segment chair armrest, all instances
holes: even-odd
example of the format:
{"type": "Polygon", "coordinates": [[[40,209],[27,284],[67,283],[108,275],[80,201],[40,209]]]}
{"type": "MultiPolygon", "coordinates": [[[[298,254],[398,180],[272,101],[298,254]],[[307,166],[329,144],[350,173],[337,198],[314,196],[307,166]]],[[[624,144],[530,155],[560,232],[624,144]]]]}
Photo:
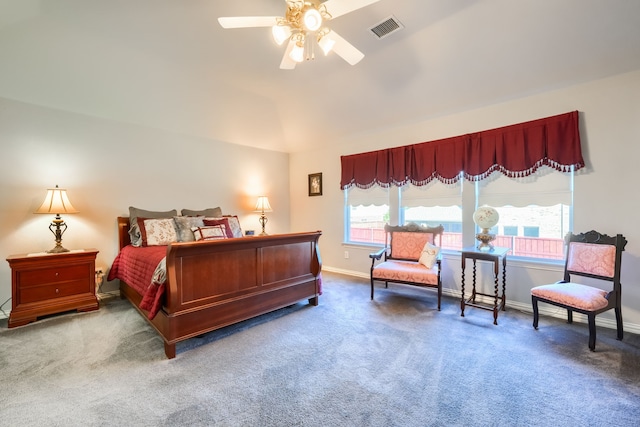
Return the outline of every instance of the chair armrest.
{"type": "Polygon", "coordinates": [[[375,266],[376,260],[378,260],[379,261],[382,257],[384,253],[385,257],[385,262],[386,260],[386,256],[387,248],[385,247],[374,253],[370,253],[369,256],[372,260],[371,265],[371,273],[373,273],[373,270],[375,266]]]}
{"type": "Polygon", "coordinates": [[[385,247],[376,252],[372,253],[369,254],[369,256],[373,261],[373,259],[380,260],[382,256],[387,250],[387,248],[385,247]]]}

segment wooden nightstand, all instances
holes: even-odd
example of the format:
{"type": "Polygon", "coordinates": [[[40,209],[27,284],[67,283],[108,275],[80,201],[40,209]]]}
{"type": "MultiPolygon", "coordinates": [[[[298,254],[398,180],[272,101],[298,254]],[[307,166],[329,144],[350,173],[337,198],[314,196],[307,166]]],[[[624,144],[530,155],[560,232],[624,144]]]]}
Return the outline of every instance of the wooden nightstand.
{"type": "Polygon", "coordinates": [[[11,255],[7,259],[12,271],[12,308],[8,323],[9,328],[21,326],[36,320],[40,316],[73,310],[84,311],[96,310],[99,306],[95,293],[95,261],[98,251],[94,249],[85,249],[56,254],[48,254],[44,253],[11,255]]]}

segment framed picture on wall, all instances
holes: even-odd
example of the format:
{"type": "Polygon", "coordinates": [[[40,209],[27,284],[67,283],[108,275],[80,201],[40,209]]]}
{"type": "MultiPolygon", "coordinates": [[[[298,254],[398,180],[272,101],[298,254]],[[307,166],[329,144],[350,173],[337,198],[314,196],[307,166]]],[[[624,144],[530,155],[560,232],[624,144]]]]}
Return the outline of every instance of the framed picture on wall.
{"type": "Polygon", "coordinates": [[[322,196],[322,173],[314,173],[308,175],[308,196],[322,196]]]}

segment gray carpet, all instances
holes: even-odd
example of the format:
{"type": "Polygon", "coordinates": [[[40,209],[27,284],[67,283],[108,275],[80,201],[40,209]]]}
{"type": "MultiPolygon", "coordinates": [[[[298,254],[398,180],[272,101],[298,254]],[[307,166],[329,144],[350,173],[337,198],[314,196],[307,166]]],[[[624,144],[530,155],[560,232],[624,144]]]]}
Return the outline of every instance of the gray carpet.
{"type": "Polygon", "coordinates": [[[178,345],[177,359],[165,360],[162,341],[128,302],[115,298],[103,304],[98,312],[54,316],[20,328],[6,329],[6,320],[0,322],[0,424],[10,426],[128,425],[133,426],[463,426],[638,426],[640,422],[640,337],[627,333],[623,341],[617,341],[613,329],[599,329],[596,352],[588,351],[586,324],[569,325],[557,319],[542,316],[538,332],[531,327],[531,315],[510,309],[500,314],[498,327],[492,324],[491,312],[468,308],[464,318],[460,317],[458,300],[444,298],[441,312],[436,311],[436,292],[397,285],[376,291],[376,301],[370,302],[368,281],[324,273],[324,293],[317,308],[301,303],[178,345]]]}

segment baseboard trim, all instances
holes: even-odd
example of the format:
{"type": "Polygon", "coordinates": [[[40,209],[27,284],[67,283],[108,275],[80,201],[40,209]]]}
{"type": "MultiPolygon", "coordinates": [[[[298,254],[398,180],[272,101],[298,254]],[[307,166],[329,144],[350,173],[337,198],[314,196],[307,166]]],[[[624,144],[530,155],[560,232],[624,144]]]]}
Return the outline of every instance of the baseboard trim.
{"type": "MultiPolygon", "coordinates": [[[[566,310],[546,304],[541,304],[539,307],[539,314],[542,315],[566,320],[566,310]]],[[[322,265],[324,271],[370,280],[370,276],[361,272],[341,269],[326,266],[322,265]]],[[[523,312],[532,314],[532,308],[531,304],[507,300],[507,309],[514,309],[523,312]]],[[[597,325],[603,327],[616,330],[616,324],[615,320],[597,316],[597,325]]],[[[640,325],[632,323],[624,322],[624,330],[628,332],[640,335],[640,325]]],[[[462,293],[456,290],[443,288],[443,295],[454,297],[459,299],[462,293]]],[[[587,317],[579,313],[574,313],[573,318],[574,322],[587,324],[587,317]]],[[[489,298],[483,297],[478,297],[479,301],[484,302],[493,302],[489,298]]]]}

